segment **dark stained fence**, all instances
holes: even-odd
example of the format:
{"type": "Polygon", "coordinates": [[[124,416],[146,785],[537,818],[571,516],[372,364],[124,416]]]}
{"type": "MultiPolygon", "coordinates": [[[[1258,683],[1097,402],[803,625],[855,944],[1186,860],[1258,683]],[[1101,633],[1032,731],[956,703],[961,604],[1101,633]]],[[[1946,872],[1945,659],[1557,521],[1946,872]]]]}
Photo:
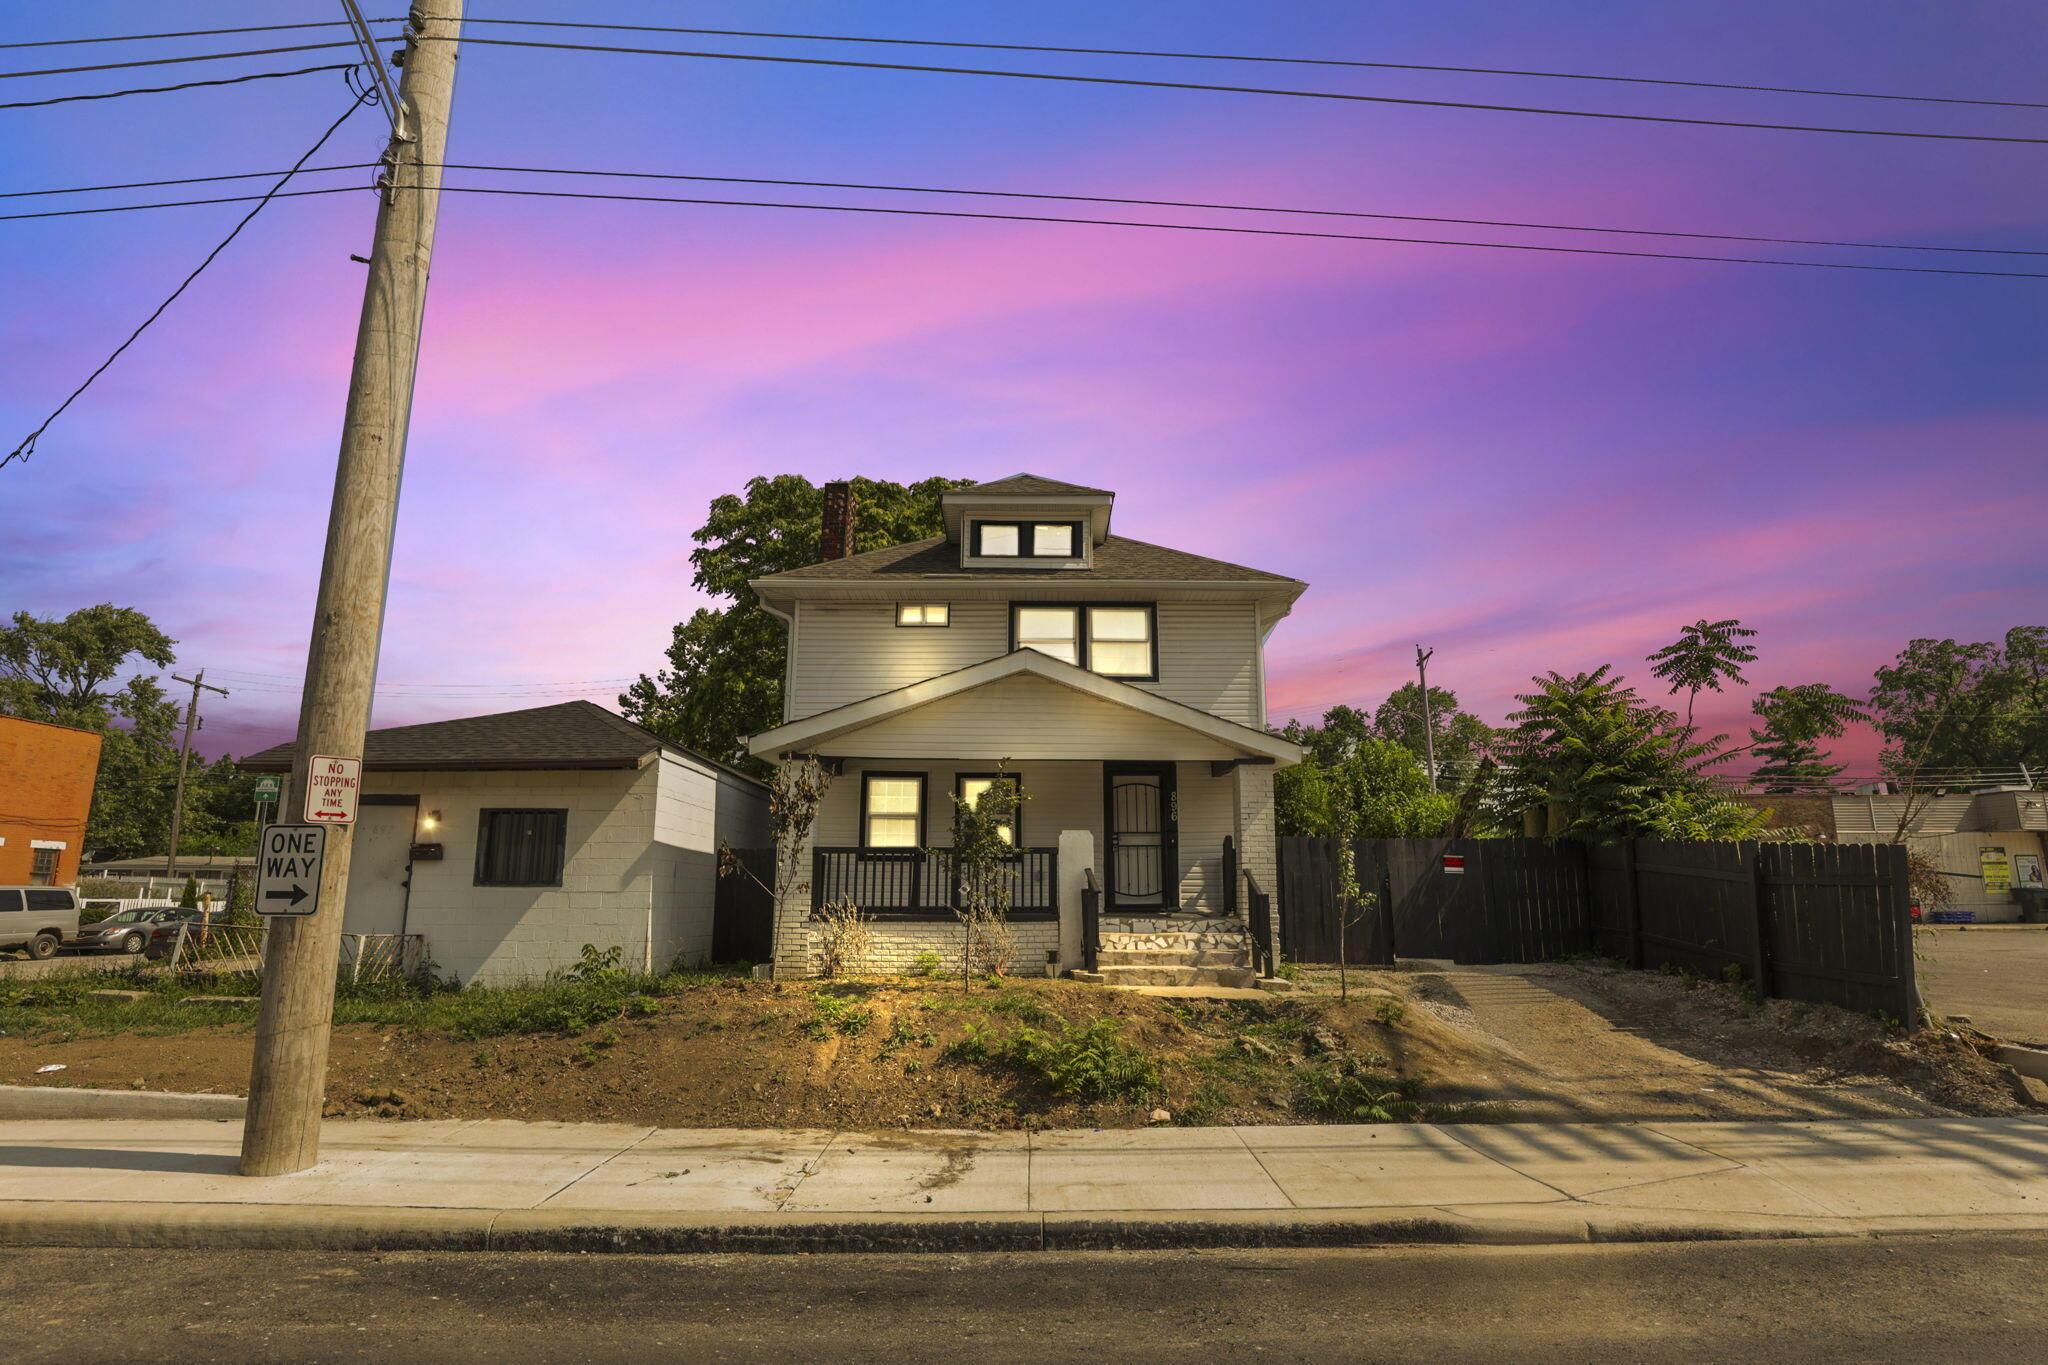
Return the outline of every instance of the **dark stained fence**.
{"type": "Polygon", "coordinates": [[[718,877],[715,894],[712,957],[718,963],[764,963],[773,957],[773,896],[767,888],[774,886],[775,850],[769,848],[733,850],[747,871],[718,877]]]}
{"type": "MultiPolygon", "coordinates": [[[[1337,841],[1310,837],[1285,837],[1279,840],[1280,955],[1286,959],[1312,963],[1335,963],[1341,960],[1337,890],[1337,841]]],[[[1352,965],[1392,965],[1395,958],[1383,908],[1387,903],[1381,892],[1384,868],[1366,852],[1366,844],[1358,845],[1360,890],[1380,897],[1370,909],[1351,911],[1351,921],[1343,926],[1341,959],[1352,965]]]]}
{"type": "MultiPolygon", "coordinates": [[[[1362,890],[1379,896],[1379,906],[1346,931],[1345,958],[1356,965],[1390,963],[1395,956],[1450,959],[1469,964],[1532,962],[1593,950],[1639,967],[1668,965],[1722,978],[1736,971],[1760,993],[1912,1019],[1916,1009],[1904,850],[1884,845],[1715,843],[1632,840],[1590,847],[1566,841],[1502,840],[1362,840],[1354,850],[1362,890]],[[1446,869],[1446,856],[1463,859],[1462,873],[1446,869]]],[[[1337,961],[1335,851],[1332,841],[1293,837],[1280,839],[1281,956],[1303,962],[1337,961]]]]}

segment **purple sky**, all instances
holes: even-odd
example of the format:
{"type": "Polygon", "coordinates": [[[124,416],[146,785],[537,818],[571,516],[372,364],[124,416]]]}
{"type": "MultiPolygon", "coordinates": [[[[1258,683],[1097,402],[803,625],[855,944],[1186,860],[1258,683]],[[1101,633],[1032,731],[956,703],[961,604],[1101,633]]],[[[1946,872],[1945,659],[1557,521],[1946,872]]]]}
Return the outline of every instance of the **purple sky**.
{"type": "MultiPolygon", "coordinates": [[[[1754,683],[1827,681],[1854,691],[1913,634],[1987,637],[2045,616],[2048,558],[2038,553],[2048,421],[2048,283],[1573,258],[1428,247],[455,195],[444,203],[398,539],[377,724],[616,694],[618,681],[657,665],[671,625],[696,606],[687,557],[707,500],[757,474],[991,477],[1026,470],[1116,487],[1119,531],[1300,576],[1314,586],[1271,644],[1273,718],[1377,702],[1408,675],[1415,640],[1437,647],[1431,675],[1492,720],[1531,673],[1615,661],[1632,677],[1685,620],[1734,614],[1764,630],[1754,683]]],[[[2048,148],[1660,126],[1225,95],[474,47],[463,60],[451,160],[878,181],[2048,250],[2048,148]]],[[[103,599],[144,608],[235,695],[210,705],[209,750],[244,750],[290,732],[323,528],[372,209],[363,195],[277,203],[0,483],[0,610],[57,614],[103,599]]],[[[2039,7],[2023,3],[1392,3],[960,6],[618,2],[607,20],[1513,66],[2015,99],[2048,99],[2039,7]]],[[[0,224],[0,426],[11,448],[217,240],[242,210],[226,206],[0,224]]],[[[283,167],[345,103],[335,75],[0,114],[4,190],[283,167]]],[[[833,47],[826,53],[1789,122],[2047,135],[2042,112],[1468,76],[833,47]]],[[[9,18],[9,40],[162,28],[161,6],[111,2],[9,18]]],[[[374,158],[381,118],[366,110],[330,143],[330,163],[374,158]]],[[[14,69],[143,55],[140,46],[18,50],[14,69]]],[[[1613,245],[1613,239],[1343,222],[1360,230],[1613,245]]],[[[6,82],[8,99],[112,86],[117,73],[6,82]]],[[[816,53],[816,46],[639,35],[645,45],[816,53]]],[[[192,3],[190,27],[251,22],[256,6],[192,3]]],[[[333,18],[325,0],[276,0],[260,21],[333,18]]],[[[1894,262],[1899,256],[1770,247],[1765,253],[1894,262]]],[[[568,14],[536,2],[484,10],[497,18],[568,14]]],[[[2027,257],[1909,258],[2042,269],[2027,257]]],[[[148,50],[215,51],[242,40],[210,38],[148,50]]],[[[1746,697],[1708,713],[1739,725],[1746,697]]]]}

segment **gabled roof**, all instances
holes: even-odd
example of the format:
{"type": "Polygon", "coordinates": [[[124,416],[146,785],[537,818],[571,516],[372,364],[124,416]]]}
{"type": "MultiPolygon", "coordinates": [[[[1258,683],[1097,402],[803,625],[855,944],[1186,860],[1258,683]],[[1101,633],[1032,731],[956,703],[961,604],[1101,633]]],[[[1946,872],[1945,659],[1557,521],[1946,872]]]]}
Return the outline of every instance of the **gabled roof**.
{"type": "Polygon", "coordinates": [[[749,741],[750,752],[762,757],[810,750],[834,736],[866,727],[907,711],[1018,675],[1033,675],[1104,702],[1116,704],[1184,728],[1263,761],[1290,764],[1300,761],[1301,747],[1274,734],[1228,720],[1116,679],[1108,678],[1031,649],[1020,649],[958,670],[796,720],[755,735],[749,741]]]}
{"type": "Polygon", "coordinates": [[[1009,494],[1063,496],[1079,495],[1109,497],[1115,496],[1110,490],[1088,487],[1025,473],[951,490],[945,495],[956,497],[989,494],[1009,494]]]}
{"type": "MultiPolygon", "coordinates": [[[[664,749],[741,777],[739,771],[664,740],[651,731],[587,700],[577,700],[548,706],[368,731],[365,741],[365,771],[530,770],[638,769],[664,749]]],[[[287,742],[242,759],[239,766],[256,771],[288,772],[295,745],[287,742]]]]}
{"type": "Polygon", "coordinates": [[[941,536],[809,565],[754,580],[756,585],[819,581],[912,581],[923,578],[1077,582],[1096,580],[1175,582],[1222,582],[1302,588],[1300,581],[1276,574],[1123,537],[1111,535],[1095,547],[1092,565],[1088,569],[961,567],[958,545],[941,536]]]}

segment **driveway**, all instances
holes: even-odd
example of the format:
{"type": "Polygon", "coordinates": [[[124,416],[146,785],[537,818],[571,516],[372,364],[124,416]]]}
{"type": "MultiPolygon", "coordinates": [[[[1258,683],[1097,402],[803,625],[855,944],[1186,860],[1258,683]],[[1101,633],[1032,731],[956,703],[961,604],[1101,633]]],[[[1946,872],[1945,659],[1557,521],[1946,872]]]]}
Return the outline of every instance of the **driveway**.
{"type": "Polygon", "coordinates": [[[1936,1016],[1963,1015],[1978,1029],[2013,1042],[2048,1044],[2048,927],[1970,928],[1943,926],[1919,930],[1915,936],[1917,973],[1924,1002],[1936,1016]]]}
{"type": "Polygon", "coordinates": [[[61,949],[59,955],[39,962],[22,954],[10,953],[0,954],[0,979],[27,979],[108,969],[134,960],[124,955],[112,953],[77,953],[61,949]]]}

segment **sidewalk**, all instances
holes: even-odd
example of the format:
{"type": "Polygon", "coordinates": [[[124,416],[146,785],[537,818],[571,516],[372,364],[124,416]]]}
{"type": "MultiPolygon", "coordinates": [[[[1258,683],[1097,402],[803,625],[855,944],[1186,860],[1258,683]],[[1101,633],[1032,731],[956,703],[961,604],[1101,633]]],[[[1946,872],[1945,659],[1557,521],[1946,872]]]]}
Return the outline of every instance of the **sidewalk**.
{"type": "Polygon", "coordinates": [[[1386,1242],[1549,1242],[1848,1235],[2048,1227],[2048,1121],[1956,1118],[1848,1122],[1268,1127],[1023,1133],[701,1130],[493,1121],[327,1123],[321,1164],[306,1173],[257,1180],[234,1175],[240,1125],[216,1120],[0,1122],[0,1245],[566,1250],[941,1250],[1234,1245],[1347,1245],[1386,1242]]]}

